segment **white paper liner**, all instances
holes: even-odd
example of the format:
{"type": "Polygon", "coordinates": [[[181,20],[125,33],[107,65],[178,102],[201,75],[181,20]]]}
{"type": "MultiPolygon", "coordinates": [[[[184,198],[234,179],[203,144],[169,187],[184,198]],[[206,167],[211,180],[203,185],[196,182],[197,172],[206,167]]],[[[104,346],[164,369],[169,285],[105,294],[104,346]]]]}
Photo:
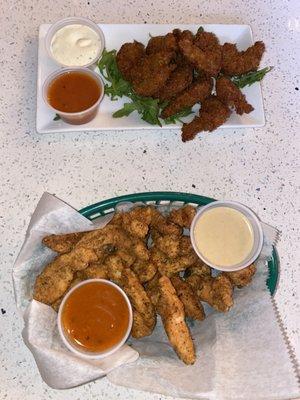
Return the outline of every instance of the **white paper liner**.
{"type": "MultiPolygon", "coordinates": [[[[41,241],[44,236],[53,233],[64,233],[88,230],[105,225],[111,217],[101,218],[94,224],[57,198],[46,193],[42,197],[31,219],[23,246],[14,266],[13,277],[17,305],[23,314],[25,326],[22,333],[25,343],[33,354],[42,377],[49,386],[59,389],[73,387],[107,375],[111,382],[121,385],[179,397],[186,397],[202,399],[245,399],[250,400],[291,398],[300,394],[299,389],[289,356],[276,320],[266,283],[267,273],[266,260],[272,252],[272,246],[266,237],[261,257],[257,265],[258,270],[251,285],[241,290],[236,289],[234,296],[235,306],[226,314],[217,313],[207,306],[206,310],[208,317],[204,322],[191,322],[191,329],[197,352],[197,362],[192,366],[186,366],[178,359],[170,345],[159,320],[152,336],[139,340],[132,340],[132,346],[125,345],[113,355],[103,360],[97,361],[86,360],[78,357],[65,348],[58,334],[56,323],[56,314],[50,307],[32,300],[32,289],[36,276],[56,254],[43,246],[41,241]]],[[[128,209],[132,203],[119,205],[119,208],[128,209]]],[[[163,206],[160,210],[168,210],[169,206],[163,206]]]]}

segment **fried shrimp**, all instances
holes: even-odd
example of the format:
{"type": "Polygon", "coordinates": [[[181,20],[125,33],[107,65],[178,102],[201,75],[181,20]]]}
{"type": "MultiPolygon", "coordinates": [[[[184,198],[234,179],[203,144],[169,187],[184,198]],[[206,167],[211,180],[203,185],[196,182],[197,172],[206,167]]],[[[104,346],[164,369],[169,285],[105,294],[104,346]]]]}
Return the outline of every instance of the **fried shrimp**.
{"type": "Polygon", "coordinates": [[[118,68],[123,76],[125,80],[131,81],[132,75],[132,69],[141,59],[144,55],[145,50],[144,45],[136,41],[132,43],[127,43],[123,44],[117,54],[116,59],[118,68]]]}

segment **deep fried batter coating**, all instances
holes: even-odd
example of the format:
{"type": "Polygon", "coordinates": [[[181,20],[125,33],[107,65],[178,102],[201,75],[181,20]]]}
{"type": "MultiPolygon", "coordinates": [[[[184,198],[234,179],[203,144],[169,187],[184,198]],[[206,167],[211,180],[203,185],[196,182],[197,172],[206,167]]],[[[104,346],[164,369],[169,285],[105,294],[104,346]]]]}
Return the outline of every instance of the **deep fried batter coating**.
{"type": "Polygon", "coordinates": [[[131,267],[139,279],[140,283],[145,283],[149,281],[153,278],[157,271],[157,268],[155,264],[149,261],[141,260],[143,259],[139,259],[135,261],[135,262],[131,267]]]}
{"type": "Polygon", "coordinates": [[[253,277],[256,271],[256,267],[253,263],[251,265],[243,269],[238,271],[227,272],[221,273],[224,275],[229,278],[233,285],[238,287],[239,288],[243,287],[251,283],[253,277]]]}
{"type": "Polygon", "coordinates": [[[204,101],[211,93],[212,89],[212,79],[200,78],[194,82],[185,90],[172,100],[162,112],[162,118],[167,118],[187,108],[194,106],[196,103],[204,101]]]}
{"type": "Polygon", "coordinates": [[[217,48],[202,50],[191,41],[186,39],[179,41],[179,48],[182,53],[191,64],[193,64],[196,69],[203,72],[208,76],[213,77],[217,76],[221,69],[222,61],[222,53],[221,48],[217,48]]]}
{"type": "Polygon", "coordinates": [[[54,310],[54,311],[58,312],[59,310],[60,305],[63,300],[64,297],[67,292],[73,287],[87,278],[81,278],[77,277],[75,278],[74,278],[67,290],[64,294],[63,296],[62,296],[53,303],[52,302],[51,306],[54,310]]]}
{"type": "Polygon", "coordinates": [[[238,52],[236,44],[229,43],[225,43],[222,48],[222,72],[226,75],[233,76],[237,75],[241,75],[258,69],[261,59],[265,50],[265,44],[261,41],[257,41],[254,45],[250,47],[245,51],[238,52]]]}
{"type": "Polygon", "coordinates": [[[203,131],[213,131],[226,122],[230,115],[230,109],[225,105],[215,96],[210,96],[203,102],[200,109],[199,116],[194,118],[191,122],[187,124],[183,124],[182,131],[182,141],[185,142],[194,139],[197,134],[203,131]]]}
{"type": "Polygon", "coordinates": [[[161,234],[164,235],[176,235],[180,236],[182,233],[182,228],[170,221],[158,211],[156,209],[152,209],[151,226],[152,227],[161,234]]]}
{"type": "Polygon", "coordinates": [[[52,304],[65,293],[73,279],[74,273],[76,271],[85,269],[89,263],[97,261],[98,259],[95,253],[92,249],[78,249],[76,248],[69,253],[63,254],[55,258],[52,262],[48,264],[36,279],[34,287],[33,298],[38,301],[48,304],[52,304]]]}
{"type": "Polygon", "coordinates": [[[193,248],[190,238],[190,236],[182,236],[180,239],[180,255],[183,255],[196,254],[193,248]]]}
{"type": "Polygon", "coordinates": [[[151,249],[151,258],[153,262],[157,267],[159,272],[162,276],[166,276],[170,277],[180,272],[185,270],[193,265],[197,260],[197,256],[195,253],[179,256],[173,259],[170,258],[165,254],[155,247],[151,249]]]}
{"type": "Polygon", "coordinates": [[[151,37],[147,45],[146,49],[146,53],[148,54],[152,54],[157,53],[162,51],[165,52],[170,52],[177,51],[178,47],[176,38],[173,33],[168,33],[167,35],[163,36],[157,36],[151,37]]]}
{"type": "Polygon", "coordinates": [[[195,36],[194,40],[194,44],[199,48],[204,51],[207,50],[215,50],[220,49],[220,46],[219,41],[217,37],[214,33],[210,32],[203,31],[199,31],[195,36]]]}
{"type": "Polygon", "coordinates": [[[180,237],[177,235],[163,235],[158,237],[155,241],[155,246],[161,251],[168,255],[169,258],[175,258],[179,256],[180,248],[180,237]]]}
{"type": "Polygon", "coordinates": [[[211,268],[199,259],[193,266],[188,269],[187,274],[190,275],[198,275],[203,277],[208,276],[210,277],[211,275],[211,268]]]}
{"type": "Polygon", "coordinates": [[[160,295],[157,310],[161,317],[166,332],[170,342],[178,356],[183,362],[189,365],[194,363],[196,359],[195,349],[189,329],[185,321],[185,316],[183,304],[179,299],[173,286],[169,278],[164,276],[159,279],[159,287],[160,295]]]}
{"type": "Polygon", "coordinates": [[[195,216],[197,211],[196,208],[190,205],[185,205],[185,206],[178,209],[175,209],[171,211],[168,219],[174,223],[184,228],[185,228],[189,229],[191,225],[192,221],[195,216]]]}
{"type": "Polygon", "coordinates": [[[139,95],[144,96],[153,96],[163,87],[170,76],[171,72],[176,68],[176,65],[171,63],[171,62],[174,57],[174,53],[172,52],[161,51],[153,54],[148,55],[142,58],[142,60],[132,68],[132,83],[134,91],[139,95]]]}
{"type": "Polygon", "coordinates": [[[148,336],[153,332],[152,328],[147,326],[141,314],[137,311],[133,309],[133,323],[131,332],[131,336],[134,338],[138,339],[143,337],[148,336]]]}
{"type": "Polygon", "coordinates": [[[229,107],[236,109],[237,114],[241,115],[244,113],[250,113],[254,108],[246,100],[245,95],[241,91],[231,80],[224,76],[223,76],[216,80],[216,93],[218,98],[225,104],[229,107]]]}
{"type": "Polygon", "coordinates": [[[199,301],[191,286],[186,282],[179,277],[175,276],[171,278],[171,282],[175,289],[178,297],[183,304],[186,316],[191,318],[195,320],[205,320],[205,313],[202,305],[199,301]]]}
{"type": "Polygon", "coordinates": [[[177,67],[171,74],[169,78],[161,90],[154,96],[162,100],[170,100],[188,87],[192,83],[193,77],[193,70],[191,66],[187,64],[185,64],[177,67]]]}
{"type": "Polygon", "coordinates": [[[215,278],[208,276],[192,275],[186,278],[186,281],[191,285],[199,299],[200,300],[208,303],[212,307],[221,312],[226,312],[232,307],[233,303],[233,287],[230,281],[226,276],[222,274],[215,278]]]}
{"type": "Polygon", "coordinates": [[[194,40],[194,36],[192,32],[188,30],[181,31],[180,29],[174,29],[173,32],[173,34],[176,38],[177,42],[178,42],[182,40],[187,40],[192,41],[194,40]]]}
{"type": "Polygon", "coordinates": [[[159,273],[156,273],[152,279],[146,283],[145,288],[147,294],[150,299],[150,300],[154,307],[156,307],[158,303],[160,294],[158,284],[158,282],[161,276],[159,273]]]}
{"type": "Polygon", "coordinates": [[[83,279],[108,279],[108,276],[107,269],[106,265],[101,263],[95,262],[96,263],[92,263],[86,268],[78,274],[80,276],[85,278],[83,279]]]}
{"type": "Polygon", "coordinates": [[[118,68],[125,80],[131,81],[131,74],[133,66],[137,64],[141,59],[144,55],[145,50],[144,45],[136,41],[132,43],[127,43],[123,44],[117,54],[116,59],[118,68]]]}
{"type": "Polygon", "coordinates": [[[49,248],[54,251],[61,254],[67,253],[71,251],[77,243],[84,235],[87,232],[74,232],[76,233],[61,234],[57,235],[55,234],[49,235],[43,238],[42,243],[49,248]]]}

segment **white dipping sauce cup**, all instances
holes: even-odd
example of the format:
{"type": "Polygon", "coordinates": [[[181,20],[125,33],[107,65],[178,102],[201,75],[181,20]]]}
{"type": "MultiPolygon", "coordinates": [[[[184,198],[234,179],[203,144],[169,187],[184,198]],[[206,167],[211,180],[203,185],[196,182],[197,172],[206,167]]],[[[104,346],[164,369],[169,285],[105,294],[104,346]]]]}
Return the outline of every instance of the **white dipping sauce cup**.
{"type": "Polygon", "coordinates": [[[201,207],[195,216],[192,222],[190,230],[190,236],[192,245],[195,251],[199,257],[204,263],[217,270],[226,271],[228,272],[233,271],[237,271],[242,269],[248,266],[254,262],[259,256],[261,252],[263,244],[263,232],[261,224],[258,218],[252,210],[245,206],[237,202],[229,201],[215,201],[205,206],[201,207]],[[207,211],[216,207],[226,207],[234,209],[242,213],[248,220],[252,227],[253,231],[253,237],[254,241],[253,246],[248,256],[241,262],[237,264],[230,266],[223,266],[215,265],[203,256],[199,250],[196,244],[195,237],[195,227],[199,218],[207,211]]]}
{"type": "Polygon", "coordinates": [[[74,286],[65,296],[59,308],[57,320],[58,327],[59,333],[63,342],[70,351],[81,357],[88,359],[101,359],[110,355],[114,353],[124,345],[126,341],[130,334],[132,326],[133,320],[132,309],[131,304],[127,296],[123,290],[118,286],[112,282],[104,279],[88,279],[74,286]],[[127,304],[128,308],[129,316],[128,327],[121,341],[111,348],[105,351],[97,353],[84,351],[74,345],[64,330],[62,322],[62,312],[65,304],[70,295],[80,287],[95,282],[100,282],[108,285],[113,287],[122,294],[127,304]]]}

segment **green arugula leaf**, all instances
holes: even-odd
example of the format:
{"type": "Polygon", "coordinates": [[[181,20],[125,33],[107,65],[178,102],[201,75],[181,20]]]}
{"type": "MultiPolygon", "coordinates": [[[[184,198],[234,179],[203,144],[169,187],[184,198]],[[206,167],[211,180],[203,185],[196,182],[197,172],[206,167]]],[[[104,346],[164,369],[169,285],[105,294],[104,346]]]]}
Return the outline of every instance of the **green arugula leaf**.
{"type": "Polygon", "coordinates": [[[250,72],[246,74],[238,76],[232,77],[232,81],[237,87],[242,88],[246,86],[249,86],[253,84],[262,80],[267,73],[271,71],[274,67],[266,67],[262,69],[257,71],[250,72]]]}
{"type": "Polygon", "coordinates": [[[113,118],[119,118],[130,115],[133,111],[137,110],[136,104],[134,103],[125,103],[123,107],[119,110],[113,113],[113,118]]]}
{"type": "Polygon", "coordinates": [[[164,123],[167,124],[175,124],[178,122],[182,123],[184,122],[180,119],[193,114],[193,112],[191,108],[185,108],[185,109],[181,111],[176,114],[165,119],[164,118],[164,123]]]}
{"type": "Polygon", "coordinates": [[[204,32],[204,28],[201,26],[200,26],[197,31],[197,33],[199,33],[204,32]]]}
{"type": "Polygon", "coordinates": [[[58,114],[55,114],[55,118],[54,116],[53,121],[57,121],[62,119],[61,118],[58,114]]]}

